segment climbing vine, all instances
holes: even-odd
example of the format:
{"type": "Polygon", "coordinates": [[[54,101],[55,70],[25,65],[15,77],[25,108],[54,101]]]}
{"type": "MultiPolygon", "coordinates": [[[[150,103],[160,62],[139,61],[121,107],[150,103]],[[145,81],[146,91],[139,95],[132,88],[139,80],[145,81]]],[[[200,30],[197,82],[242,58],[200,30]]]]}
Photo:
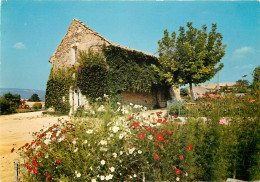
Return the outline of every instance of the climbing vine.
{"type": "Polygon", "coordinates": [[[70,109],[69,96],[69,90],[71,86],[76,86],[77,84],[77,74],[75,74],[75,68],[70,68],[66,70],[64,69],[59,69],[54,72],[52,68],[47,84],[46,93],[45,103],[46,101],[45,107],[47,108],[51,107],[55,107],[55,111],[57,111],[63,113],[68,113],[70,109]]]}
{"type": "Polygon", "coordinates": [[[148,56],[142,53],[136,51],[132,51],[113,46],[103,46],[102,53],[95,53],[90,50],[86,51],[79,51],[78,58],[77,57],[78,66],[65,70],[51,71],[50,77],[47,84],[46,97],[46,107],[54,106],[57,111],[68,112],[70,108],[69,101],[69,90],[71,86],[76,86],[80,88],[82,94],[86,96],[89,101],[93,102],[96,98],[101,97],[105,94],[110,95],[114,101],[121,101],[121,92],[125,90],[133,92],[148,93],[153,93],[156,97],[159,90],[167,99],[168,93],[169,85],[161,81],[160,77],[154,69],[154,65],[158,65],[158,59],[152,56],[148,56]]]}

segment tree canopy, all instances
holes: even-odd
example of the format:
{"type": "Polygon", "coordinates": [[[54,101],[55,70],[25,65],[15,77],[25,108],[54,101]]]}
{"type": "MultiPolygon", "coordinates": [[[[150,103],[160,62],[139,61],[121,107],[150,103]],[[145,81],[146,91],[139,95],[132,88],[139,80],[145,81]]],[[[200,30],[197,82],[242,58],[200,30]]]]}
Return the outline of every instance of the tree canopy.
{"type": "Polygon", "coordinates": [[[188,22],[187,25],[188,30],[186,32],[184,27],[179,27],[179,34],[176,38],[176,33],[172,32],[171,37],[166,29],[164,32],[164,37],[158,41],[159,46],[158,50],[159,54],[159,62],[162,67],[156,68],[160,75],[164,79],[172,85],[184,85],[189,84],[191,93],[192,93],[192,84],[196,84],[203,83],[209,80],[219,71],[224,67],[223,63],[218,64],[222,58],[225,54],[225,50],[226,46],[221,43],[223,38],[221,34],[216,32],[217,28],[217,24],[212,24],[211,32],[207,33],[207,26],[203,25],[201,31],[193,27],[191,22],[188,22]]]}
{"type": "Polygon", "coordinates": [[[36,95],[35,92],[30,98],[28,101],[37,102],[41,101],[37,93],[36,95]]]}

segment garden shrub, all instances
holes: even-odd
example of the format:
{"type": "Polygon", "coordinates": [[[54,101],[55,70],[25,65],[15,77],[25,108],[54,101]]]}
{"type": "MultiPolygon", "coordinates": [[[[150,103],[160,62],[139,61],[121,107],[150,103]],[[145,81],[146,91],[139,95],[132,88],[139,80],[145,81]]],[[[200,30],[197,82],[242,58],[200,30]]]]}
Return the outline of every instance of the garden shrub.
{"type": "Polygon", "coordinates": [[[33,104],[32,109],[33,109],[37,110],[42,109],[42,104],[38,102],[37,102],[33,104]]]}

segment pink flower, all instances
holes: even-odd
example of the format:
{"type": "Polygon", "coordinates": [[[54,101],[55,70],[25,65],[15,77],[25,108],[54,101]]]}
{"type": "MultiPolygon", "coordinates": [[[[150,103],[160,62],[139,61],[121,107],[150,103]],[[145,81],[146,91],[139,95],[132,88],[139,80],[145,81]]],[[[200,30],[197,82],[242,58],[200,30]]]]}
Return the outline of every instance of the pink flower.
{"type": "Polygon", "coordinates": [[[214,98],[216,96],[213,94],[209,94],[210,99],[211,98],[214,98]]]}
{"type": "Polygon", "coordinates": [[[214,97],[219,98],[221,96],[218,94],[214,97]]]}
{"type": "Polygon", "coordinates": [[[221,119],[219,122],[219,124],[226,125],[227,123],[226,119],[221,119]]]}

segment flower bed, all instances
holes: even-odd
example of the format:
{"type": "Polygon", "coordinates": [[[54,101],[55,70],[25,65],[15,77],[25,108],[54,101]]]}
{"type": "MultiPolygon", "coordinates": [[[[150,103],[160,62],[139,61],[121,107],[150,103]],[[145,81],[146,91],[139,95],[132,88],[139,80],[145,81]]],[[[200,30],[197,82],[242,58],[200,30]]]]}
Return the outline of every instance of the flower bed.
{"type": "MultiPolygon", "coordinates": [[[[110,117],[105,113],[103,118],[79,117],[69,121],[60,120],[59,123],[52,126],[35,134],[35,139],[32,143],[28,143],[19,149],[25,161],[23,170],[24,178],[28,181],[40,181],[46,178],[52,181],[105,181],[139,181],[145,179],[153,181],[204,181],[223,180],[235,176],[239,179],[251,180],[255,179],[259,179],[259,134],[259,118],[257,114],[252,117],[243,117],[243,115],[229,116],[228,119],[217,113],[223,113],[218,111],[227,107],[223,101],[211,100],[211,114],[206,114],[206,121],[191,111],[193,117],[187,117],[185,123],[179,122],[178,116],[169,117],[161,112],[154,113],[145,117],[139,114],[131,114],[130,116],[120,117],[116,116],[110,117]]],[[[253,109],[259,106],[258,102],[249,102],[252,106],[246,108],[253,109]]],[[[244,108],[243,102],[239,108],[244,108]]]]}

